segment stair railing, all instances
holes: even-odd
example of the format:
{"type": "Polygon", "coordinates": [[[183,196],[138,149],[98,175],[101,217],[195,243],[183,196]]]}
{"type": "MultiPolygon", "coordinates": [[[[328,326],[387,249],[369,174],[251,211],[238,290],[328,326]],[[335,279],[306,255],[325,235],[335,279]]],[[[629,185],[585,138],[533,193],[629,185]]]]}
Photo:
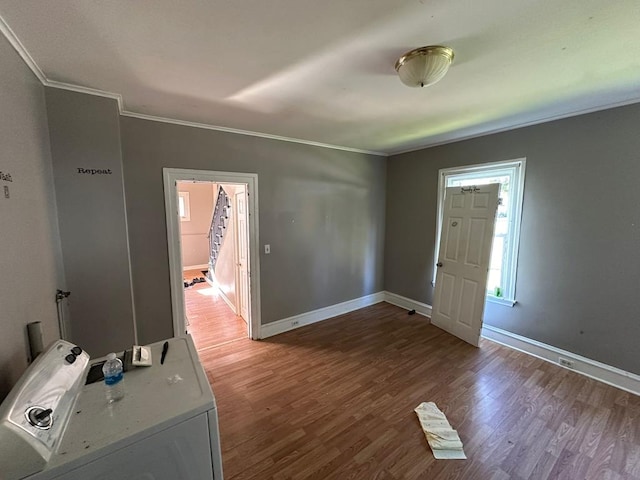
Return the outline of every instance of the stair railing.
{"type": "Polygon", "coordinates": [[[226,231],[228,222],[230,205],[229,197],[221,186],[219,186],[217,198],[213,213],[208,235],[209,241],[209,269],[211,273],[215,273],[216,264],[219,257],[223,239],[226,231]]]}

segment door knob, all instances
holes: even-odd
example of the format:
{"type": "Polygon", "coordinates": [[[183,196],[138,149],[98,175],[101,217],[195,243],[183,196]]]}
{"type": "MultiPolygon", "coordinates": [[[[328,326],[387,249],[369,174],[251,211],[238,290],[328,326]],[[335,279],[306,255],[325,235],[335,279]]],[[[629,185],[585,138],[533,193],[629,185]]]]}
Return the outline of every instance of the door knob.
{"type": "Polygon", "coordinates": [[[438,267],[442,267],[443,265],[443,263],[441,262],[439,262],[435,265],[438,267]]]}

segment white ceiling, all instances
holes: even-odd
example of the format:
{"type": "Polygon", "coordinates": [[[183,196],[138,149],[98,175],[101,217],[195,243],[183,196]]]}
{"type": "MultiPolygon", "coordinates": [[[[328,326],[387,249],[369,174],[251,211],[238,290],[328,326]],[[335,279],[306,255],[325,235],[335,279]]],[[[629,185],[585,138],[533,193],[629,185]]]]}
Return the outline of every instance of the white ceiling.
{"type": "Polygon", "coordinates": [[[124,111],[384,153],[393,153],[607,107],[640,101],[640,1],[636,0],[412,0],[247,0],[223,1],[127,0],[91,1],[0,0],[0,15],[49,80],[121,94],[124,111]],[[456,57],[448,74],[438,84],[421,90],[403,86],[393,70],[396,59],[410,49],[435,43],[453,47],[456,57]]]}

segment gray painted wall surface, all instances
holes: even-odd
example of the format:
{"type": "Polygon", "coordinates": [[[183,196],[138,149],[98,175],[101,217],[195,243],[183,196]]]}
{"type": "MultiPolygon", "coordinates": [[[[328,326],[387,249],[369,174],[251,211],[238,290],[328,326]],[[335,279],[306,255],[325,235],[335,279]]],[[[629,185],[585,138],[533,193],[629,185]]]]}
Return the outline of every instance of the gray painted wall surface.
{"type": "Polygon", "coordinates": [[[517,305],[513,308],[487,303],[485,323],[639,374],[640,358],[637,341],[640,336],[640,191],[637,184],[640,179],[640,105],[636,104],[391,157],[388,162],[387,185],[387,225],[385,249],[385,289],[431,305],[433,290],[431,286],[435,236],[438,170],[442,168],[527,157],[526,178],[517,280],[517,305]]]}
{"type": "Polygon", "coordinates": [[[95,357],[129,348],[134,342],[133,308],[128,254],[118,110],[114,100],[51,88],[46,88],[46,94],[54,177],[56,190],[61,241],[67,285],[72,294],[70,304],[71,339],[95,357]],[[110,169],[112,174],[106,175],[78,173],[78,168],[91,169],[110,169]]]}
{"type": "Polygon", "coordinates": [[[0,34],[0,138],[0,171],[11,175],[13,182],[0,180],[0,349],[0,402],[27,367],[28,349],[26,324],[33,321],[42,321],[44,342],[48,344],[59,336],[55,299],[56,288],[65,288],[57,226],[44,93],[42,86],[7,41],[0,34]],[[3,186],[9,186],[10,198],[5,200],[3,186]]]}
{"type": "Polygon", "coordinates": [[[121,117],[121,126],[133,279],[140,341],[144,343],[172,335],[169,276],[162,176],[163,167],[258,173],[259,178],[260,244],[271,244],[271,255],[260,252],[262,323],[267,323],[376,292],[382,289],[386,158],[260,138],[121,117]]]}

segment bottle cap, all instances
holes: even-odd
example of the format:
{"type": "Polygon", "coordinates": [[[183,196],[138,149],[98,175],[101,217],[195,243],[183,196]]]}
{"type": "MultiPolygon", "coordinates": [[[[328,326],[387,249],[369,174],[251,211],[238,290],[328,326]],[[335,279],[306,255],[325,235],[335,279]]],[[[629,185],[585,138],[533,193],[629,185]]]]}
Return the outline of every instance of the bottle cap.
{"type": "Polygon", "coordinates": [[[116,359],[116,354],[114,353],[109,353],[106,357],[108,361],[116,359]]]}

